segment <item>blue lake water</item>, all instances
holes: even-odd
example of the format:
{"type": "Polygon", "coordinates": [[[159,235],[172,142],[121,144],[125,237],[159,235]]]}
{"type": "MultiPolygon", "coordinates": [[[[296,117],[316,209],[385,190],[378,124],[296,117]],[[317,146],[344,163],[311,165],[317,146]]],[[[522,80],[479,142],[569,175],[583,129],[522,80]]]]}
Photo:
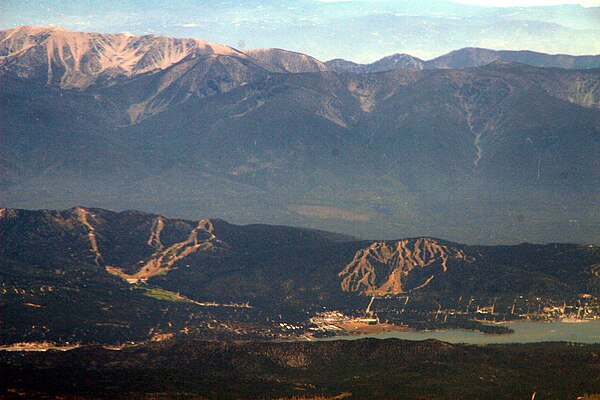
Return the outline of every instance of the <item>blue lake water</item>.
{"type": "Polygon", "coordinates": [[[600,319],[576,323],[572,323],[556,321],[550,322],[516,321],[511,323],[501,324],[515,330],[512,334],[491,335],[473,331],[453,329],[449,330],[424,331],[414,332],[393,332],[377,334],[370,334],[329,338],[319,340],[354,340],[364,338],[376,338],[380,339],[395,338],[407,340],[418,340],[433,339],[453,343],[485,344],[508,343],[532,343],[537,342],[560,341],[587,343],[600,343],[600,319]]]}

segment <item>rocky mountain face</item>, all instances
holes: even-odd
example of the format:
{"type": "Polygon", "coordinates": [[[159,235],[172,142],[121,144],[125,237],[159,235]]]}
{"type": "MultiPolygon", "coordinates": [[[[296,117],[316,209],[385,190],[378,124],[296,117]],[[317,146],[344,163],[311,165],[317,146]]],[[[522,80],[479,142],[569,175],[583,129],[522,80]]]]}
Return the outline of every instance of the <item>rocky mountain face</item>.
{"type": "Polygon", "coordinates": [[[272,72],[314,72],[328,70],[324,64],[309,56],[279,49],[265,49],[242,52],[230,47],[194,39],[182,39],[152,35],[140,36],[129,34],[104,34],[75,32],[56,27],[35,27],[23,26],[0,32],[0,63],[3,71],[27,79],[42,81],[49,85],[67,89],[84,89],[90,86],[109,86],[120,80],[159,72],[182,62],[194,60],[196,64],[212,57],[233,57],[243,59],[249,59],[272,72]]]}
{"type": "Polygon", "coordinates": [[[316,311],[337,310],[352,315],[363,315],[371,296],[390,298],[409,295],[413,304],[423,308],[436,299],[456,299],[465,295],[504,298],[511,304],[516,293],[527,298],[549,296],[553,299],[572,299],[584,292],[595,296],[600,292],[598,269],[600,252],[596,246],[561,245],[467,246],[429,238],[415,238],[392,241],[358,241],[352,237],[306,229],[265,225],[233,225],[221,220],[188,221],[135,211],[119,212],[78,207],[62,211],[36,211],[0,209],[0,287],[1,341],[5,343],[41,340],[95,342],[107,343],[151,338],[155,335],[177,332],[194,333],[206,338],[225,337],[275,337],[281,324],[306,324],[316,311]]]}
{"type": "Polygon", "coordinates": [[[137,91],[132,97],[137,98],[127,109],[131,122],[135,122],[183,101],[194,95],[203,96],[225,92],[253,80],[266,72],[313,72],[327,70],[326,66],[314,58],[302,54],[276,49],[255,50],[244,53],[230,47],[194,39],[180,39],[153,35],[139,36],[128,34],[104,34],[76,32],[54,27],[34,27],[24,26],[0,32],[0,72],[61,89],[79,89],[109,87],[121,82],[134,80],[140,77],[151,77],[151,93],[138,93],[143,88],[134,84],[137,91]]]}
{"type": "Polygon", "coordinates": [[[109,85],[120,79],[158,72],[183,61],[199,57],[220,56],[234,56],[243,57],[242,53],[226,46],[218,45],[194,39],[182,39],[154,36],[136,36],[128,34],[107,35],[103,34],[75,32],[53,27],[46,28],[24,26],[0,32],[0,49],[2,69],[22,78],[40,81],[52,86],[68,89],[84,89],[92,85],[109,85]]]}
{"type": "Polygon", "coordinates": [[[323,64],[308,56],[276,49],[244,52],[194,40],[75,33],[54,28],[18,28],[2,32],[0,70],[0,120],[3,146],[0,152],[0,206],[32,208],[66,208],[79,204],[118,209],[144,209],[187,218],[200,215],[220,217],[239,223],[264,222],[299,225],[346,232],[363,237],[437,236],[470,243],[537,241],[595,242],[598,238],[595,208],[599,183],[600,77],[596,70],[547,69],[498,61],[479,68],[429,70],[401,69],[373,74],[349,74],[326,71],[323,64]],[[115,67],[107,68],[109,58],[115,67]]]}

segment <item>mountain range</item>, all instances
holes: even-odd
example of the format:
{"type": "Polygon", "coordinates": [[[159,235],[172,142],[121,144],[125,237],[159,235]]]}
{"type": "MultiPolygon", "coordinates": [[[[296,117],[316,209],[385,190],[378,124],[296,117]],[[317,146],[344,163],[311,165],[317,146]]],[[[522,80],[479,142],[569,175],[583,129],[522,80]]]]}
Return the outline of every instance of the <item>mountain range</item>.
{"type": "Polygon", "coordinates": [[[587,298],[596,301],[600,288],[600,252],[598,247],[567,244],[500,246],[469,246],[428,237],[411,238],[389,241],[361,241],[348,236],[309,229],[267,225],[233,225],[222,220],[206,219],[191,221],[134,211],[119,212],[77,207],[63,211],[0,209],[0,286],[1,343],[52,341],[90,343],[123,343],[185,333],[206,339],[225,338],[273,338],[309,332],[310,319],[327,310],[361,318],[369,309],[382,318],[416,327],[429,327],[431,313],[454,313],[451,323],[468,323],[455,315],[458,309],[473,313],[494,301],[496,315],[511,318],[549,304],[572,305],[587,298]]]}
{"type": "MultiPolygon", "coordinates": [[[[600,391],[599,344],[575,343],[594,340],[592,319],[600,318],[600,158],[600,55],[547,54],[534,51],[485,49],[527,49],[550,52],[597,53],[599,7],[477,7],[445,0],[417,1],[254,0],[249,2],[128,0],[104,6],[98,2],[12,1],[0,2],[3,26],[16,26],[15,21],[46,24],[63,21],[80,29],[117,32],[124,26],[142,34],[77,32],[57,27],[20,26],[0,33],[0,398],[151,398],[288,399],[595,398],[600,391]],[[562,342],[480,345],[389,339],[333,340],[366,334],[377,338],[428,335],[421,330],[465,330],[459,338],[516,342],[509,332],[540,328],[539,320],[563,327],[578,325],[585,336],[562,332],[562,342]],[[248,50],[246,41],[282,47],[248,50]],[[158,30],[208,40],[155,35],[158,30]]],[[[540,340],[540,335],[515,335],[524,340],[540,340]]]]}
{"type": "Polygon", "coordinates": [[[355,236],[388,238],[430,236],[470,243],[566,242],[593,243],[598,241],[599,136],[600,126],[599,74],[597,67],[598,57],[552,56],[528,52],[500,52],[467,48],[427,62],[408,56],[395,56],[367,66],[338,61],[324,63],[308,55],[277,49],[243,51],[194,39],[73,32],[58,28],[21,27],[0,32],[0,206],[23,208],[67,208],[77,204],[121,210],[140,209],[188,219],[200,215],[229,219],[236,223],[260,222],[293,225],[350,233],[355,236]]]}
{"type": "Polygon", "coordinates": [[[600,68],[600,55],[587,56],[553,55],[530,51],[514,51],[502,50],[498,51],[479,48],[463,48],[430,60],[425,61],[407,54],[396,54],[388,56],[369,64],[360,64],[341,59],[330,60],[325,63],[331,71],[340,72],[367,73],[388,71],[401,68],[428,69],[459,69],[483,66],[498,61],[520,63],[538,67],[547,67],[573,69],[595,69],[600,68]]]}
{"type": "Polygon", "coordinates": [[[598,38],[600,7],[586,7],[576,4],[541,6],[539,2],[505,3],[461,2],[446,0],[361,0],[339,1],[303,0],[256,0],[241,2],[214,0],[209,3],[186,0],[173,0],[166,4],[156,0],[129,0],[100,7],[94,1],[54,4],[54,0],[31,0],[25,3],[12,0],[0,2],[0,30],[25,24],[41,26],[55,25],[70,29],[98,32],[132,32],[137,35],[156,34],[179,37],[198,37],[212,42],[230,44],[239,49],[274,47],[297,51],[325,60],[339,57],[363,63],[371,62],[389,54],[406,53],[425,59],[436,57],[458,48],[469,47],[504,49],[525,49],[547,53],[600,54],[598,38]]]}

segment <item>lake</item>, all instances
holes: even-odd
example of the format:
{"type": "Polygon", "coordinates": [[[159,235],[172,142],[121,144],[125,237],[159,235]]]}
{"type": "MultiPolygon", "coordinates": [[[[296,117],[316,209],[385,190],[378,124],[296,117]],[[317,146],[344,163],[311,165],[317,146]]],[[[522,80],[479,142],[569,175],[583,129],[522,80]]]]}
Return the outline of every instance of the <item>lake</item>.
{"type": "Polygon", "coordinates": [[[500,325],[506,326],[514,330],[512,334],[492,335],[473,331],[454,329],[447,330],[425,331],[392,332],[377,334],[369,334],[328,338],[317,340],[353,340],[365,338],[376,338],[380,339],[395,338],[407,340],[416,340],[435,339],[451,343],[487,344],[504,343],[528,343],[554,341],[561,341],[585,343],[600,343],[600,318],[584,322],[574,323],[555,321],[551,322],[517,321],[500,325]]]}

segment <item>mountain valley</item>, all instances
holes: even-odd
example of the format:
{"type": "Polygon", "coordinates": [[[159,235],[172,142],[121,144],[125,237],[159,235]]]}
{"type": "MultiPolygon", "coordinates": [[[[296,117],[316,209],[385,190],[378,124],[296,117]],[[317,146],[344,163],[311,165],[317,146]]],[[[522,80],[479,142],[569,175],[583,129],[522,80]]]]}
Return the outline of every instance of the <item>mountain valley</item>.
{"type": "Polygon", "coordinates": [[[206,338],[296,338],[336,334],[331,325],[354,320],[357,324],[378,322],[406,328],[459,327],[500,333],[504,330],[476,322],[522,319],[592,318],[600,313],[598,297],[600,254],[597,246],[567,245],[467,246],[431,238],[413,238],[394,241],[358,241],[351,237],[309,229],[262,225],[236,226],[221,220],[188,221],[133,211],[117,213],[104,210],[78,207],[62,211],[34,211],[3,209],[0,214],[0,259],[2,263],[1,344],[22,342],[93,343],[116,344],[179,335],[206,338]],[[314,325],[318,318],[328,323],[314,325]]]}

